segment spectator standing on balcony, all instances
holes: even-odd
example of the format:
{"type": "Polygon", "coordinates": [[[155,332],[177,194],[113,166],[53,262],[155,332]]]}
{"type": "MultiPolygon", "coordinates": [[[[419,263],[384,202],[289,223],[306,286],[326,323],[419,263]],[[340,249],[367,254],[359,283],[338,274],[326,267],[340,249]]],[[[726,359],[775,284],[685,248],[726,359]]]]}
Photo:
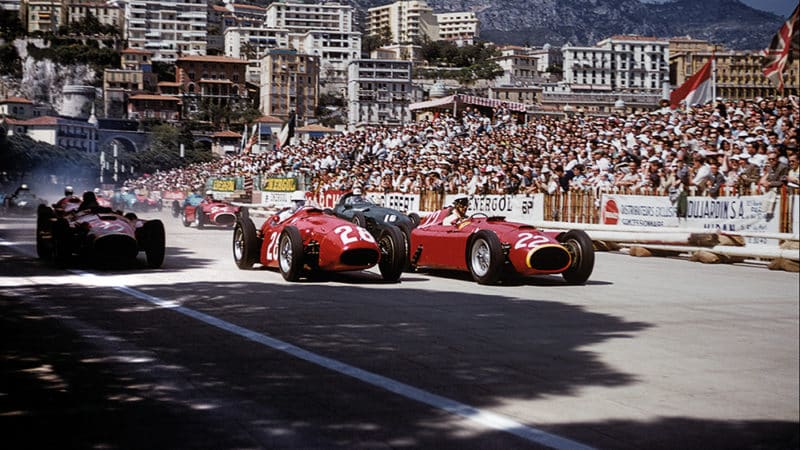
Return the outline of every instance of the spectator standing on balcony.
{"type": "Polygon", "coordinates": [[[725,184],[725,177],[719,170],[719,163],[713,160],[709,165],[710,170],[708,175],[705,180],[706,189],[710,197],[717,198],[720,194],[722,188],[725,184]]]}

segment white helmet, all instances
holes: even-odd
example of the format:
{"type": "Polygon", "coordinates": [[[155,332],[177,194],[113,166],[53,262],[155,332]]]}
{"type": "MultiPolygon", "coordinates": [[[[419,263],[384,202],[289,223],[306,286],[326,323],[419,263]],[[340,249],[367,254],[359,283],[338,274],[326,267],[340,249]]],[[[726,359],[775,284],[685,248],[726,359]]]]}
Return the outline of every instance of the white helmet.
{"type": "Polygon", "coordinates": [[[94,188],[94,190],[93,190],[95,194],[100,194],[101,192],[100,188],[94,188]]]}
{"type": "Polygon", "coordinates": [[[69,196],[73,194],[74,192],[74,190],[72,186],[71,185],[67,185],[65,188],[64,193],[65,196],[69,196]]]}
{"type": "Polygon", "coordinates": [[[294,191],[290,196],[290,201],[292,209],[296,210],[300,208],[305,205],[306,200],[304,191],[294,191]]]}
{"type": "Polygon", "coordinates": [[[208,190],[204,193],[207,195],[213,195],[213,191],[212,190],[208,190]]]}
{"type": "Polygon", "coordinates": [[[354,189],[353,187],[352,194],[355,195],[362,195],[362,189],[359,187],[355,187],[354,189]]]}

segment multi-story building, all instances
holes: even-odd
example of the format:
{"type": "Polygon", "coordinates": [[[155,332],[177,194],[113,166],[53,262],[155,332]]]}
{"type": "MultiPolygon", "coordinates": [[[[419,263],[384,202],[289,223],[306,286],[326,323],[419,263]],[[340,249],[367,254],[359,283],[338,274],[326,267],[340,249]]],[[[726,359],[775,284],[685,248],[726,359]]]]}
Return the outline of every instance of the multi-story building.
{"type": "Polygon", "coordinates": [[[353,26],[353,10],[351,6],[333,3],[327,4],[310,4],[290,2],[273,2],[267,8],[264,26],[270,28],[283,28],[288,29],[295,33],[301,33],[309,31],[327,31],[347,33],[356,31],[353,26]]]}
{"type": "Polygon", "coordinates": [[[474,12],[453,12],[451,13],[440,13],[434,14],[437,21],[439,32],[439,39],[453,42],[459,46],[475,44],[474,43],[479,34],[479,20],[474,12]]]}
{"type": "Polygon", "coordinates": [[[319,77],[324,86],[324,92],[337,92],[346,88],[347,80],[347,67],[351,60],[361,58],[361,33],[355,32],[340,32],[316,30],[306,32],[302,34],[290,34],[291,46],[305,53],[319,57],[320,71],[319,77]]]}
{"type": "Polygon", "coordinates": [[[319,98],[318,90],[319,80],[319,58],[313,55],[301,54],[294,50],[282,49],[273,49],[261,60],[260,109],[263,114],[269,116],[274,116],[284,119],[288,118],[291,111],[295,111],[298,121],[315,116],[319,98]]]}
{"type": "Polygon", "coordinates": [[[28,135],[32,140],[43,142],[69,150],[74,150],[89,153],[97,153],[97,125],[89,122],[53,116],[41,116],[24,120],[12,119],[5,119],[5,125],[8,135],[28,135]]]}
{"type": "Polygon", "coordinates": [[[97,19],[100,24],[118,28],[123,28],[123,17],[122,10],[118,5],[110,4],[104,1],[93,1],[65,0],[66,14],[66,23],[75,22],[79,22],[90,15],[97,19]]]}
{"type": "Polygon", "coordinates": [[[167,3],[154,0],[110,0],[118,4],[124,3],[124,36],[130,47],[153,51],[153,62],[174,63],[180,55],[205,55],[207,47],[207,2],[199,0],[173,0],[167,3]]]}
{"type": "Polygon", "coordinates": [[[427,39],[433,41],[439,40],[439,25],[432,9],[422,0],[401,0],[385,5],[367,9],[366,33],[371,35],[384,36],[389,35],[393,44],[405,44],[412,43],[427,39]]]}
{"type": "Polygon", "coordinates": [[[176,122],[181,120],[182,114],[181,98],[170,95],[144,94],[135,94],[130,97],[128,103],[128,119],[136,120],[149,119],[158,119],[169,122],[176,122]]]}
{"type": "Polygon", "coordinates": [[[500,56],[490,59],[502,68],[504,72],[502,76],[495,79],[495,83],[501,85],[509,85],[530,84],[540,79],[538,69],[538,58],[530,55],[528,48],[516,46],[504,46],[499,49],[501,54],[500,56]]]}
{"type": "Polygon", "coordinates": [[[224,54],[229,57],[241,59],[248,61],[246,80],[250,83],[260,86],[261,78],[261,71],[260,62],[272,48],[290,48],[289,30],[259,27],[242,27],[234,26],[226,29],[224,33],[224,54]]]}
{"type": "Polygon", "coordinates": [[[560,73],[563,66],[563,54],[561,48],[554,47],[549,44],[545,44],[540,48],[534,48],[529,51],[529,54],[537,59],[537,72],[542,73],[548,72],[549,69],[558,67],[560,73]]]}
{"type": "Polygon", "coordinates": [[[66,23],[66,11],[64,7],[64,3],[60,0],[29,0],[23,4],[24,11],[25,25],[28,33],[43,32],[56,32],[58,28],[66,23]]]}
{"type": "MultiPolygon", "coordinates": [[[[670,39],[670,83],[673,88],[681,85],[708,61],[712,53],[715,55],[715,69],[714,76],[716,96],[728,99],[739,99],[774,96],[776,87],[772,82],[763,75],[762,53],[750,51],[729,51],[720,45],[684,37],[670,39]]],[[[784,75],[786,95],[797,95],[799,87],[797,81],[800,74],[800,60],[795,59],[793,63],[787,65],[784,75]]]]}
{"type": "Polygon", "coordinates": [[[347,97],[348,105],[348,126],[353,127],[363,124],[378,124],[399,125],[409,122],[411,118],[410,104],[418,100],[412,82],[412,65],[411,61],[393,60],[358,59],[351,62],[349,68],[347,97]]]}
{"type": "Polygon", "coordinates": [[[248,101],[248,93],[246,83],[246,68],[248,64],[246,60],[231,58],[223,56],[180,56],[175,63],[175,81],[180,84],[180,93],[183,105],[189,115],[198,112],[203,104],[230,105],[239,104],[248,101]]]}
{"type": "Polygon", "coordinates": [[[127,116],[127,105],[129,97],[133,94],[144,93],[155,93],[158,87],[157,75],[152,72],[152,52],[139,49],[128,48],[121,51],[120,69],[105,69],[103,79],[104,104],[105,116],[109,118],[123,118],[127,116]]]}
{"type": "Polygon", "coordinates": [[[17,97],[9,97],[4,99],[0,99],[0,117],[8,117],[20,120],[24,120],[37,117],[33,102],[25,98],[17,97]]]}
{"type": "Polygon", "coordinates": [[[562,48],[564,63],[564,82],[570,84],[572,90],[597,91],[630,91],[655,93],[661,95],[668,84],[669,76],[669,40],[639,36],[621,36],[617,35],[601,41],[594,47],[578,47],[567,44],[562,48]]]}
{"type": "Polygon", "coordinates": [[[14,12],[18,14],[21,9],[21,0],[0,0],[0,10],[10,11],[14,12]]]}

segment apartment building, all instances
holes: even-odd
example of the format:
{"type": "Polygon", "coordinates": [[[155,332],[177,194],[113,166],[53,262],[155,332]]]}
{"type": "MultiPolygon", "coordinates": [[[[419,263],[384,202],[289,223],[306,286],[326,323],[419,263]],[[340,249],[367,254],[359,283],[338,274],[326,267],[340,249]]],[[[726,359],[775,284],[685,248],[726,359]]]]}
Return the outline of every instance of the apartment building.
{"type": "Polygon", "coordinates": [[[579,90],[595,92],[610,91],[632,91],[662,94],[669,83],[669,40],[639,36],[627,36],[617,35],[599,42],[593,47],[579,47],[568,44],[562,48],[564,64],[564,80],[574,91],[579,90]]]}
{"type": "Polygon", "coordinates": [[[168,3],[152,0],[110,0],[116,4],[124,5],[124,36],[130,47],[153,51],[153,62],[175,63],[180,55],[205,55],[207,48],[207,2],[202,0],[173,0],[168,3]]]}
{"type": "Polygon", "coordinates": [[[453,12],[451,13],[440,13],[434,14],[438,25],[439,33],[439,39],[450,41],[459,46],[469,45],[473,45],[479,34],[479,20],[474,12],[453,12]]]}
{"type": "Polygon", "coordinates": [[[43,32],[43,33],[56,32],[59,27],[67,23],[66,9],[64,3],[60,0],[29,0],[21,6],[24,10],[25,25],[28,33],[43,32]]]}
{"type": "Polygon", "coordinates": [[[401,0],[385,5],[367,9],[366,34],[382,36],[388,34],[393,44],[407,44],[427,39],[433,41],[440,40],[439,27],[436,16],[426,2],[421,0],[401,0]]]}
{"type": "Polygon", "coordinates": [[[123,118],[127,116],[127,103],[131,95],[139,93],[155,93],[158,88],[157,75],[152,72],[152,61],[153,53],[142,49],[126,48],[121,51],[120,69],[105,69],[103,76],[104,108],[106,117],[115,118],[123,118]]]}
{"type": "Polygon", "coordinates": [[[399,125],[411,121],[411,112],[408,105],[418,100],[419,95],[415,93],[411,77],[412,73],[412,62],[402,60],[393,60],[359,59],[350,62],[349,67],[347,96],[348,108],[348,126],[352,128],[363,124],[378,124],[399,125]]]}
{"type": "Polygon", "coordinates": [[[273,49],[261,60],[260,105],[260,111],[267,116],[273,116],[285,119],[289,117],[290,112],[294,109],[298,121],[315,116],[319,98],[319,60],[317,56],[299,53],[295,50],[283,49],[273,49]]]}
{"type": "Polygon", "coordinates": [[[356,31],[353,26],[353,10],[352,6],[333,3],[319,4],[308,4],[296,2],[274,2],[267,7],[264,26],[268,28],[285,28],[290,30],[294,33],[303,33],[309,31],[330,31],[347,33],[356,31]]]}
{"type": "Polygon", "coordinates": [[[110,26],[121,29],[124,25],[123,12],[119,6],[110,4],[104,1],[84,1],[66,0],[65,3],[67,22],[79,22],[90,15],[97,19],[100,24],[110,26]]]}
{"type": "Polygon", "coordinates": [[[248,93],[246,83],[246,73],[247,61],[223,56],[195,55],[197,56],[180,56],[175,63],[175,81],[178,86],[184,109],[189,116],[198,112],[203,104],[228,105],[240,104],[248,101],[248,93]]]}
{"type": "Polygon", "coordinates": [[[267,28],[259,26],[242,27],[234,26],[226,29],[224,33],[224,55],[229,57],[248,61],[246,78],[249,83],[259,85],[261,81],[261,72],[260,61],[274,48],[290,48],[289,30],[285,29],[267,28]]]}

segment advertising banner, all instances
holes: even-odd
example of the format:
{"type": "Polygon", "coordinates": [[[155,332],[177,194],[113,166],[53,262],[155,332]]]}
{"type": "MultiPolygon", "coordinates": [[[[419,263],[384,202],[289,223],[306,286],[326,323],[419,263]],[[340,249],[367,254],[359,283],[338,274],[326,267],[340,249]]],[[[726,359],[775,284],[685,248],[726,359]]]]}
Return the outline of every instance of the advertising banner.
{"type": "MultiPolygon", "coordinates": [[[[685,219],[677,217],[677,208],[668,197],[660,196],[615,195],[603,194],[601,202],[601,224],[614,225],[648,227],[675,227],[700,228],[733,232],[741,231],[779,233],[779,220],[766,211],[780,211],[779,204],[773,208],[768,195],[733,197],[695,197],[691,196],[687,198],[687,213],[685,219]]],[[[754,237],[747,237],[747,244],[777,244],[777,241],[754,237]]]]}
{"type": "MultiPolygon", "coordinates": [[[[527,223],[538,222],[543,220],[544,216],[544,194],[539,193],[528,196],[516,195],[468,195],[469,199],[468,215],[476,213],[482,213],[488,216],[504,216],[506,220],[527,223]]],[[[451,194],[446,196],[445,201],[445,205],[451,205],[456,198],[465,195],[451,194]]]]}

